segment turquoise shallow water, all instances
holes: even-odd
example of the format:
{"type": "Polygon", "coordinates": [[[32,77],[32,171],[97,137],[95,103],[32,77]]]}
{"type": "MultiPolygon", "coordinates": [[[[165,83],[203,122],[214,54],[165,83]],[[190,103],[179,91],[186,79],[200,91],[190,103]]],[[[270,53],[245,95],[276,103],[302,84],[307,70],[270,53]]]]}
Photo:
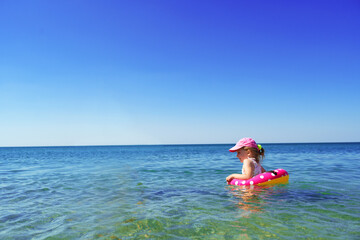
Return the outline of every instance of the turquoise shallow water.
{"type": "Polygon", "coordinates": [[[328,144],[262,144],[266,151],[266,157],[263,164],[267,170],[278,168],[285,168],[290,174],[289,184],[268,187],[242,188],[226,185],[225,179],[228,174],[241,171],[241,164],[233,153],[227,151],[232,145],[130,146],[66,147],[0,148],[0,239],[217,239],[360,239],[360,143],[330,143],[328,144]]]}

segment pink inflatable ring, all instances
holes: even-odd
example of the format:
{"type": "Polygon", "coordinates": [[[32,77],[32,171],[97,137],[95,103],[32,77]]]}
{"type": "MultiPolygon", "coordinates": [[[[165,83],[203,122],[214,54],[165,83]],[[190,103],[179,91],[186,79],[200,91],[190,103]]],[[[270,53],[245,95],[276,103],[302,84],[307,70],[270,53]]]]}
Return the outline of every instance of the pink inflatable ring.
{"type": "Polygon", "coordinates": [[[232,180],[227,184],[232,185],[242,186],[257,185],[278,184],[283,184],[288,183],[289,177],[289,175],[286,170],[282,169],[276,169],[276,170],[265,172],[257,175],[247,180],[235,179],[232,180]]]}

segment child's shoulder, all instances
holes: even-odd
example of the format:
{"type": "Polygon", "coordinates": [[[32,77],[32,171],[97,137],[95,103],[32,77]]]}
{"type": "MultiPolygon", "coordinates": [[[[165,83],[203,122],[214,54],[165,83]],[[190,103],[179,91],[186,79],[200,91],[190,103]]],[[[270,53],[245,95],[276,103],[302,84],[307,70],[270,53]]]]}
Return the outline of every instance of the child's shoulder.
{"type": "Polygon", "coordinates": [[[245,159],[244,158],[243,164],[253,165],[254,163],[253,164],[253,159],[249,158],[245,159]]]}
{"type": "Polygon", "coordinates": [[[257,160],[254,158],[248,157],[250,158],[247,158],[243,161],[247,161],[252,162],[257,160]]]}

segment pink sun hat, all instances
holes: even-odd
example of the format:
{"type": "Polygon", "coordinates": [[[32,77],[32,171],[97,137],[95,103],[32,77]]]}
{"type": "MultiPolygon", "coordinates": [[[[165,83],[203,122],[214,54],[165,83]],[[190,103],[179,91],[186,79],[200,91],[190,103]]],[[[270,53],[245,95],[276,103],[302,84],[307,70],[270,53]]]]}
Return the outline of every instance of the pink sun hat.
{"type": "Polygon", "coordinates": [[[244,147],[250,147],[254,148],[259,149],[257,143],[251,138],[243,138],[237,142],[235,146],[229,149],[230,152],[235,152],[241,148],[244,147]]]}

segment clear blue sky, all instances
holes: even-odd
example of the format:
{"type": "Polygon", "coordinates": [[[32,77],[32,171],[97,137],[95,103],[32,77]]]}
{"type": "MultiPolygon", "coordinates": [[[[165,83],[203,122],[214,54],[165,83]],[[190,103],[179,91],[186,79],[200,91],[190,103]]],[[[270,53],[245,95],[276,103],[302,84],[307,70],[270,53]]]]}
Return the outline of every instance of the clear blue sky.
{"type": "Polygon", "coordinates": [[[18,1],[2,0],[0,4],[0,146],[86,145],[232,143],[243,137],[252,137],[259,142],[315,142],[360,141],[360,2],[356,0],[333,1],[329,0],[294,1],[282,0],[233,1],[151,0],[88,1],[84,0],[50,1],[44,0],[18,1]]]}

